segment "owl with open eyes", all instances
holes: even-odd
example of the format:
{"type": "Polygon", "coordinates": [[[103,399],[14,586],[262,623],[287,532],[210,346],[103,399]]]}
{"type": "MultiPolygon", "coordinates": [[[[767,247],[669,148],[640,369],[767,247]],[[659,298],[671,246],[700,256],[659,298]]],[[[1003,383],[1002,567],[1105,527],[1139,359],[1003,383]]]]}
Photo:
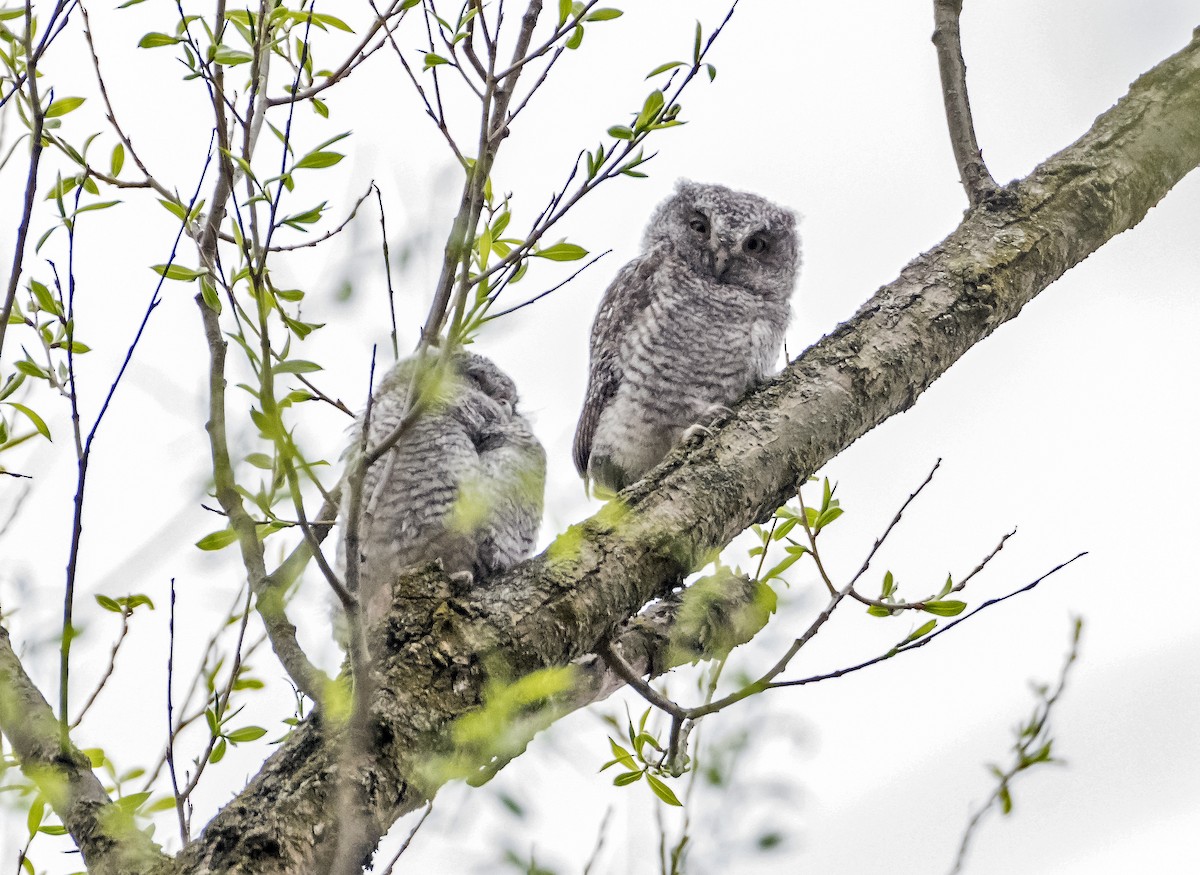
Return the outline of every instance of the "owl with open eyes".
{"type": "Polygon", "coordinates": [[[604,294],[592,328],[588,388],[574,440],[574,463],[582,477],[604,490],[617,492],[636,481],[662,460],[690,427],[702,425],[774,370],[790,315],[790,300],[800,262],[795,213],[756,195],[684,180],[678,183],[675,193],[656,209],[645,232],[642,255],[625,265],[604,294]]]}

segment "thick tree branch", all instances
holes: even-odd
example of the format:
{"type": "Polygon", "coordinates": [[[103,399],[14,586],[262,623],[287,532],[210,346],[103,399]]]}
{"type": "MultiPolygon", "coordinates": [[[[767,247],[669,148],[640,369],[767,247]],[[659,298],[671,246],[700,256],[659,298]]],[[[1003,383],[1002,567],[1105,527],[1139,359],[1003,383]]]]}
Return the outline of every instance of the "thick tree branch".
{"type": "MultiPolygon", "coordinates": [[[[377,757],[363,787],[382,824],[416,808],[436,786],[418,787],[428,758],[448,752],[451,723],[481,705],[489,676],[519,677],[544,667],[566,665],[590,652],[618,623],[675,586],[685,574],[750,524],[765,520],[806,478],[871,428],[903,410],[970,348],[1011,318],[1047,286],[1114,236],[1135,225],[1200,159],[1200,42],[1195,42],[1139,79],[1118,105],[1100,117],[1085,136],[1006,189],[1008,195],[972,212],[951,236],[907,266],[896,281],[881,289],[853,317],[807,351],[774,380],[747,398],[710,436],[677,450],[645,479],[584,523],[572,527],[544,553],[475,591],[455,594],[442,576],[429,572],[406,580],[377,639],[382,644],[372,680],[377,757]]],[[[331,805],[337,768],[322,720],[317,715],[298,728],[246,788],[183,854],[179,872],[307,872],[312,850],[338,821],[331,805]]]]}
{"type": "Polygon", "coordinates": [[[36,784],[78,845],[90,872],[100,875],[150,875],[164,870],[167,859],[149,837],[137,829],[131,817],[122,813],[110,800],[92,769],[90,759],[61,734],[59,722],[45,699],[24,670],[11,645],[7,629],[0,625],[0,729],[11,744],[24,774],[36,784]]]}

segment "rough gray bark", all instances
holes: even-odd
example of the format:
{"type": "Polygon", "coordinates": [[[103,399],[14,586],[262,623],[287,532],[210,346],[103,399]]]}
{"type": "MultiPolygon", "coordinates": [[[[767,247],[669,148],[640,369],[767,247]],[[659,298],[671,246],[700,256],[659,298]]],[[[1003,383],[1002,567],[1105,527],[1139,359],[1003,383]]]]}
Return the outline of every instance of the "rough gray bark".
{"type": "MultiPolygon", "coordinates": [[[[379,755],[366,779],[380,830],[419,805],[432,789],[414,786],[421,762],[445,748],[450,722],[479,705],[485,676],[482,654],[499,657],[512,675],[569,663],[587,653],[622,620],[669,591],[703,558],[794,495],[798,485],[849,444],[892,415],[907,409],[939,375],[1071,267],[1142,218],[1200,159],[1200,43],[1194,42],[1144,76],[1080,139],[968,216],[951,236],[907,266],[896,281],[881,289],[849,320],[803,354],[772,382],[746,399],[712,436],[678,450],[647,478],[584,523],[572,527],[546,552],[507,573],[489,590],[457,598],[434,575],[420,578],[421,595],[398,599],[377,660],[375,715],[379,755]]],[[[328,804],[335,762],[317,718],[303,725],[182,857],[180,872],[297,872],[338,821],[328,804]]]]}
{"type": "MultiPolygon", "coordinates": [[[[488,670],[515,676],[579,659],[651,599],[664,596],[702,559],[794,495],[797,485],[873,426],[911,406],[920,393],[974,345],[1017,314],[1028,301],[1111,238],[1135,225],[1200,159],[1200,44],[1196,40],[1135,82],[1127,96],[1099,119],[1085,136],[970,213],[951,236],[907,266],[897,280],[877,292],[853,317],[803,354],[778,378],[749,397],[709,437],[675,451],[658,469],[594,517],[570,529],[545,553],[510,571],[485,592],[453,593],[447,580],[431,572],[410,579],[394,602],[394,613],[373,637],[375,759],[359,779],[377,835],[436,790],[436,781],[421,787],[424,762],[450,750],[446,738],[452,722],[480,705],[488,670]]],[[[336,830],[337,747],[316,715],[300,726],[248,785],[170,867],[179,873],[297,873],[313,871],[312,861],[336,830]]]]}
{"type": "Polygon", "coordinates": [[[122,814],[109,799],[87,756],[69,742],[62,744],[62,730],[49,705],[25,671],[11,645],[8,631],[0,625],[0,728],[19,760],[24,774],[35,782],[80,848],[93,875],[149,875],[167,861],[157,845],[135,828],[132,818],[122,814]]]}

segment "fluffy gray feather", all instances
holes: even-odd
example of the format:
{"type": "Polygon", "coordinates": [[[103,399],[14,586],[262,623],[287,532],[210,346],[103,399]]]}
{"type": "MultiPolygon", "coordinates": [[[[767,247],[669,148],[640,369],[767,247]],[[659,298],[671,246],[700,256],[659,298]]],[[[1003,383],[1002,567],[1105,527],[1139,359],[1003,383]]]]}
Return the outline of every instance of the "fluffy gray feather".
{"type": "Polygon", "coordinates": [[[718,409],[734,402],[774,369],[790,314],[790,300],[801,258],[793,213],[758,196],[719,186],[680,181],[674,194],[657,208],[645,232],[642,254],[623,267],[605,293],[592,328],[588,387],[574,442],[574,462],[580,474],[606,490],[617,491],[639,479],[664,458],[691,425],[702,424],[718,409]]]}

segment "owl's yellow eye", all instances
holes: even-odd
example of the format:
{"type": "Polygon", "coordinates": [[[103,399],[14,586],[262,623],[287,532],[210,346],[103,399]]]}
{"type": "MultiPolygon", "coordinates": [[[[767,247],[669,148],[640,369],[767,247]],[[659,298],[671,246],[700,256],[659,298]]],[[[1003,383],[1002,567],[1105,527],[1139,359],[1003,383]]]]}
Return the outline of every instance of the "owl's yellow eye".
{"type": "Polygon", "coordinates": [[[705,217],[697,213],[689,222],[689,227],[698,234],[707,234],[709,229],[709,225],[705,217]]]}
{"type": "Polygon", "coordinates": [[[764,255],[769,249],[769,242],[766,237],[760,234],[756,234],[747,239],[743,246],[746,252],[756,255],[764,255]]]}

